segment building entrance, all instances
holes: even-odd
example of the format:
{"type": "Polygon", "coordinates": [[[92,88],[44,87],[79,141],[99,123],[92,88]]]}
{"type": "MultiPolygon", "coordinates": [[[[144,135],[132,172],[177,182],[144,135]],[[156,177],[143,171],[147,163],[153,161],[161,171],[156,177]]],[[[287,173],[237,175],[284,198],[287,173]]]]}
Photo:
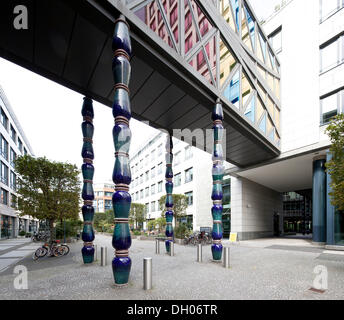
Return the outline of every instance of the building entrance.
{"type": "Polygon", "coordinates": [[[304,236],[312,234],[312,189],[302,191],[285,193],[283,196],[283,231],[284,235],[302,235],[304,236]]]}

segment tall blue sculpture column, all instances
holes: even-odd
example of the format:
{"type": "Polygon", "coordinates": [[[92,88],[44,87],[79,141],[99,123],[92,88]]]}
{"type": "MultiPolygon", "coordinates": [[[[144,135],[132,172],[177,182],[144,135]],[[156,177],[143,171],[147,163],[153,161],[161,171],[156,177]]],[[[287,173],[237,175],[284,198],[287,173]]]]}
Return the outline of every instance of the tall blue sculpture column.
{"type": "Polygon", "coordinates": [[[130,63],[131,51],[131,43],[129,33],[129,26],[122,15],[120,18],[115,21],[115,27],[112,46],[114,54],[112,69],[115,85],[115,96],[112,109],[113,115],[115,119],[115,125],[113,129],[113,136],[115,151],[115,163],[113,173],[113,181],[115,184],[115,192],[112,198],[115,221],[115,225],[112,244],[115,249],[115,257],[112,262],[112,266],[115,283],[115,285],[119,286],[128,285],[129,277],[132,262],[129,256],[129,249],[131,245],[131,239],[129,227],[129,215],[131,204],[131,197],[129,193],[129,186],[131,182],[131,175],[129,161],[129,153],[131,137],[131,131],[129,127],[129,123],[131,116],[131,112],[129,94],[129,85],[131,69],[130,63]]]}
{"type": "Polygon", "coordinates": [[[83,141],[82,156],[84,162],[82,166],[83,182],[82,196],[84,203],[82,210],[84,225],[82,235],[82,239],[84,242],[84,246],[82,249],[83,263],[88,264],[94,262],[94,249],[93,242],[95,237],[92,222],[93,224],[94,211],[93,202],[94,198],[93,185],[94,168],[93,163],[94,158],[93,145],[93,140],[92,140],[94,131],[93,120],[94,116],[93,105],[93,101],[89,98],[85,97],[82,109],[83,122],[82,125],[83,141]]]}
{"type": "Polygon", "coordinates": [[[166,229],[165,234],[167,238],[165,242],[166,252],[169,253],[170,251],[170,243],[173,242],[173,218],[174,214],[173,209],[173,171],[172,167],[173,161],[173,144],[172,135],[168,133],[166,144],[166,171],[165,175],[166,181],[165,187],[166,191],[166,203],[165,201],[166,211],[165,215],[166,219],[166,229]]]}
{"type": "Polygon", "coordinates": [[[213,205],[212,209],[213,225],[212,237],[213,241],[211,248],[213,260],[214,262],[221,261],[223,248],[222,243],[223,230],[222,229],[222,216],[223,208],[222,203],[223,195],[222,184],[224,175],[223,156],[222,142],[224,130],[223,125],[223,111],[221,102],[218,100],[213,110],[212,117],[214,124],[213,128],[214,138],[213,165],[212,172],[213,184],[212,195],[213,205]]]}
{"type": "Polygon", "coordinates": [[[326,179],[326,166],[325,168],[326,160],[326,156],[321,156],[313,159],[313,197],[312,201],[313,219],[313,242],[321,244],[326,244],[326,206],[327,208],[326,201],[327,196],[326,192],[327,188],[326,179]]]}

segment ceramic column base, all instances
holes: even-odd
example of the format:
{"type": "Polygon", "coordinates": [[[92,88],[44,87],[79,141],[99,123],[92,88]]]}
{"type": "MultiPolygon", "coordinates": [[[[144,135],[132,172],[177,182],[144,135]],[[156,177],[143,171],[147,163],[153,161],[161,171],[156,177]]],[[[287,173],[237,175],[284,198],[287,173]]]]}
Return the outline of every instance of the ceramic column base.
{"type": "Polygon", "coordinates": [[[84,264],[89,264],[94,262],[94,253],[95,251],[93,246],[84,246],[81,251],[82,253],[83,260],[84,264]]]}
{"type": "Polygon", "coordinates": [[[128,284],[132,261],[129,257],[115,257],[112,262],[112,268],[116,286],[124,286],[128,284]]]}

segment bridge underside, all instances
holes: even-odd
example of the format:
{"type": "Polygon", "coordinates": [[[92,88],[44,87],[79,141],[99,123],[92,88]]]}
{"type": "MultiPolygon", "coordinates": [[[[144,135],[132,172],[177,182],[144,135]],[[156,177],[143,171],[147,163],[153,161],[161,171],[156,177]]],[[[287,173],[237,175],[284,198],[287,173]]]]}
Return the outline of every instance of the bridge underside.
{"type": "MultiPolygon", "coordinates": [[[[113,81],[111,68],[112,54],[111,44],[115,18],[120,12],[107,1],[97,1],[98,5],[91,1],[72,1],[52,0],[46,1],[22,0],[21,4],[26,5],[29,13],[29,30],[14,30],[13,25],[13,12],[14,4],[10,1],[1,2],[0,55],[4,58],[108,106],[112,107],[113,95],[113,81]]],[[[170,130],[187,128],[193,130],[197,128],[206,129],[212,127],[211,112],[217,98],[215,94],[189,72],[182,72],[175,57],[169,57],[162,48],[147,37],[144,31],[131,24],[133,50],[130,90],[133,118],[149,121],[151,126],[170,130]]],[[[251,166],[276,157],[279,153],[278,149],[266,141],[236,113],[224,105],[226,136],[226,160],[240,167],[251,166]]]]}

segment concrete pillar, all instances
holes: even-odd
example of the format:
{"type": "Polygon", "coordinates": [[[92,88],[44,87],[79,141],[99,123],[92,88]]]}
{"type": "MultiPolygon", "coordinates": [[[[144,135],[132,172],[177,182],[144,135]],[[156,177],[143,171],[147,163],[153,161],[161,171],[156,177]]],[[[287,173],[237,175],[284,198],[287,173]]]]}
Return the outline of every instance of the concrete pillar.
{"type": "Polygon", "coordinates": [[[313,242],[319,244],[326,244],[326,200],[327,196],[326,191],[327,190],[325,166],[326,162],[326,156],[321,156],[313,159],[313,207],[313,242]]]}

